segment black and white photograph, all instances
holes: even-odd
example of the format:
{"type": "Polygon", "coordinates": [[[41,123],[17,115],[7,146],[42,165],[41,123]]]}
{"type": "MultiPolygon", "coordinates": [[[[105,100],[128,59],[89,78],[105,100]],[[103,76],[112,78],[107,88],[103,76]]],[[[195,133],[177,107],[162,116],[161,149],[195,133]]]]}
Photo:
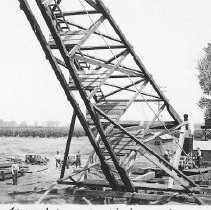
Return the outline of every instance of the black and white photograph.
{"type": "Polygon", "coordinates": [[[144,205],[150,208],[163,205],[162,209],[193,208],[211,205],[211,21],[211,0],[37,0],[9,0],[0,2],[1,11],[0,54],[0,208],[16,210],[29,209],[83,209],[107,209],[111,210],[130,209],[139,209],[144,205]]]}

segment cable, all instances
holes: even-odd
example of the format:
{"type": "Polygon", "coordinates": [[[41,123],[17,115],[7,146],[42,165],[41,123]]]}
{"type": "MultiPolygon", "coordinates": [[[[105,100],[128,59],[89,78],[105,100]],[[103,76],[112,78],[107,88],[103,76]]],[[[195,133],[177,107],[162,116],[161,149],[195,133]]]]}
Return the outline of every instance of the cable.
{"type": "MultiPolygon", "coordinates": [[[[158,120],[164,127],[166,131],[170,134],[170,132],[166,126],[162,121],[161,119],[160,121],[160,118],[155,112],[144,97],[141,92],[134,83],[129,74],[124,70],[126,75],[127,75],[130,81],[133,85],[138,93],[140,94],[142,98],[145,102],[149,108],[151,110],[158,120]]],[[[120,65],[119,61],[116,56],[113,52],[110,46],[106,41],[105,39],[100,32],[98,28],[97,30],[101,37],[104,41],[105,43],[108,47],[111,53],[115,58],[115,59],[117,62],[120,67],[120,65]]],[[[79,0],[80,3],[86,12],[90,19],[93,24],[94,24],[94,22],[91,17],[90,15],[81,1],[82,0],[79,0]]],[[[184,153],[186,156],[187,158],[188,156],[180,145],[176,142],[176,143],[184,153]]],[[[193,164],[197,167],[199,171],[205,179],[206,181],[206,179],[203,174],[200,170],[195,164],[195,163],[193,164]]],[[[103,21],[103,25],[107,33],[108,36],[109,34],[106,27],[105,26],[104,22],[103,21]]],[[[164,136],[166,135],[165,133],[164,136]]]]}

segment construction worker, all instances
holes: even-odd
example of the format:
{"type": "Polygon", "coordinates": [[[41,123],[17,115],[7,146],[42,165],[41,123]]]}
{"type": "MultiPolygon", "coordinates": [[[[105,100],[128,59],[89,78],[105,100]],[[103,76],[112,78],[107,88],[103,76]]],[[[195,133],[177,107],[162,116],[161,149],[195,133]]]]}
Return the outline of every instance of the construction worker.
{"type": "Polygon", "coordinates": [[[18,177],[19,167],[18,163],[16,159],[15,158],[11,167],[12,177],[13,181],[13,185],[17,185],[18,177]]]}
{"type": "Polygon", "coordinates": [[[78,166],[81,167],[81,154],[79,149],[78,152],[76,154],[76,161],[75,162],[77,168],[78,166]]]}
{"type": "Polygon", "coordinates": [[[196,154],[196,164],[199,168],[201,166],[202,162],[202,154],[200,149],[198,146],[196,154]]]}
{"type": "Polygon", "coordinates": [[[56,156],[55,154],[56,168],[61,167],[61,156],[59,152],[58,150],[56,156]]]}
{"type": "Polygon", "coordinates": [[[164,159],[168,161],[169,163],[170,161],[170,150],[168,148],[165,152],[164,157],[164,159]]]}

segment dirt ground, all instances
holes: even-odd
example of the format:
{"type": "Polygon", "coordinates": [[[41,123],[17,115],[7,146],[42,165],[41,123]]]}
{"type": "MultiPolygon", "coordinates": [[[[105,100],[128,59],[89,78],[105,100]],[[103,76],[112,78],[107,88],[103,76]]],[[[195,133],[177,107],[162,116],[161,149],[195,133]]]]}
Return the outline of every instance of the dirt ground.
{"type": "MultiPolygon", "coordinates": [[[[38,191],[47,189],[50,186],[59,178],[61,168],[56,168],[54,155],[58,149],[62,155],[65,148],[66,139],[64,138],[53,139],[25,138],[26,139],[18,138],[0,138],[0,156],[7,156],[9,157],[17,155],[24,158],[25,154],[41,154],[50,159],[47,165],[40,166],[38,165],[29,165],[29,170],[33,173],[28,173],[18,179],[18,183],[17,187],[12,185],[12,180],[6,180],[0,182],[0,204],[13,203],[34,203],[43,195],[38,191]]],[[[91,146],[87,138],[83,137],[84,138],[74,138],[71,143],[70,154],[74,155],[79,149],[83,155],[82,158],[82,166],[87,161],[88,154],[91,150],[91,146]]],[[[67,197],[59,195],[48,195],[45,200],[46,203],[55,204],[61,204],[70,203],[73,201],[67,197]]],[[[59,189],[64,188],[64,185],[56,185],[54,189],[59,189]]],[[[70,168],[66,170],[66,174],[70,174],[74,168],[70,168]]]]}

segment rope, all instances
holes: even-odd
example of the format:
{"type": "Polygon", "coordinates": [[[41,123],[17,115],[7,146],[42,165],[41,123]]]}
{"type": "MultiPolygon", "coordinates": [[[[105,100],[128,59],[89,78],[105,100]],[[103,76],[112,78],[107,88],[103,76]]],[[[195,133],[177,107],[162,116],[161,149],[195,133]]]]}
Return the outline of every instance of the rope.
{"type": "MultiPolygon", "coordinates": [[[[145,98],[142,94],[141,92],[134,83],[129,74],[124,70],[126,74],[130,81],[141,96],[142,98],[145,102],[149,108],[151,110],[158,120],[164,127],[166,131],[170,134],[170,132],[168,128],[166,126],[162,121],[161,119],[160,121],[160,118],[155,112],[145,98]]],[[[120,65],[119,61],[116,56],[113,52],[111,48],[108,44],[105,39],[101,34],[98,28],[97,30],[103,40],[107,46],[108,46],[109,50],[114,57],[120,67],[120,65]]],[[[91,17],[87,10],[86,9],[86,8],[81,1],[82,0],[79,0],[80,3],[86,12],[89,18],[94,25],[94,22],[91,17]]],[[[187,152],[186,154],[182,147],[176,142],[176,143],[184,153],[186,157],[188,157],[187,152]]],[[[199,171],[204,178],[206,181],[206,179],[203,174],[200,170],[195,164],[196,163],[193,163],[199,171]]],[[[105,25],[103,21],[103,25],[107,33],[108,36],[109,34],[107,28],[106,29],[105,25]]],[[[113,42],[112,40],[111,42],[113,42]]],[[[166,135],[165,133],[164,135],[166,135]]]]}

